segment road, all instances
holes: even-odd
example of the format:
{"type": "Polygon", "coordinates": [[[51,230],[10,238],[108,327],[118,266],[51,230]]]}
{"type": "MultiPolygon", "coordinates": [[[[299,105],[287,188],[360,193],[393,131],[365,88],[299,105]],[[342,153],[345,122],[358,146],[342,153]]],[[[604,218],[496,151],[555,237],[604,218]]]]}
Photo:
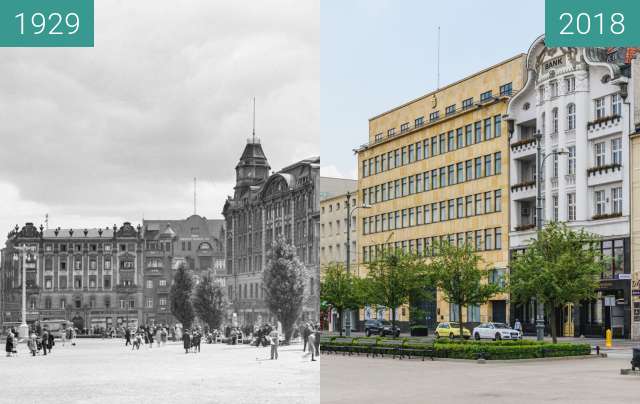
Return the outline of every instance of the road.
{"type": "Polygon", "coordinates": [[[320,395],[319,362],[310,362],[310,357],[304,356],[300,345],[280,346],[280,358],[276,361],[269,360],[269,348],[203,344],[199,354],[185,354],[180,343],[170,343],[163,347],[141,348],[138,352],[124,347],[122,340],[79,339],[76,347],[62,347],[58,341],[51,355],[31,357],[23,344],[17,357],[0,356],[0,403],[93,403],[167,403],[171,402],[226,403],[302,403],[318,404],[320,395]]]}

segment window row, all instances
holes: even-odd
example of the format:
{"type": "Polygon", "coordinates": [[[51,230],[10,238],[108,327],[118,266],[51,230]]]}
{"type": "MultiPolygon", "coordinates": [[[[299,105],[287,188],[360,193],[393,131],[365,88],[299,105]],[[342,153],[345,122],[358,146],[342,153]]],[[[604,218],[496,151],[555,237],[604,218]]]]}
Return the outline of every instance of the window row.
{"type": "MultiPolygon", "coordinates": [[[[68,280],[67,276],[59,276],[58,279],[58,289],[82,289],[83,287],[84,281],[82,276],[73,276],[73,284],[68,284],[68,280]]],[[[87,277],[88,283],[85,285],[92,289],[98,288],[98,277],[95,275],[91,275],[87,277]]],[[[44,276],[44,289],[52,290],[54,286],[53,281],[54,278],[50,276],[44,276]]],[[[104,275],[103,278],[102,288],[107,289],[111,289],[112,285],[112,277],[109,275],[104,275]]]]}
{"type": "Polygon", "coordinates": [[[502,119],[499,114],[491,118],[487,118],[483,120],[432,137],[365,160],[362,163],[362,176],[367,177],[388,171],[402,166],[469,146],[501,136],[502,130],[502,119]]]}
{"type": "Polygon", "coordinates": [[[370,205],[395,199],[414,194],[454,185],[494,175],[500,175],[502,171],[502,164],[501,151],[496,153],[478,157],[410,176],[363,189],[363,203],[370,205]]]}
{"type": "Polygon", "coordinates": [[[399,241],[382,245],[371,245],[362,247],[362,254],[363,262],[368,262],[375,261],[382,253],[385,249],[393,249],[400,250],[406,253],[415,254],[419,256],[432,256],[437,255],[437,244],[445,242],[461,247],[466,244],[472,246],[475,251],[490,251],[502,249],[502,237],[503,233],[501,227],[462,232],[445,235],[414,239],[399,241]]]}
{"type": "Polygon", "coordinates": [[[376,215],[363,218],[363,231],[364,235],[404,228],[458,219],[502,211],[502,190],[496,190],[487,192],[474,194],[438,202],[376,215]]]}

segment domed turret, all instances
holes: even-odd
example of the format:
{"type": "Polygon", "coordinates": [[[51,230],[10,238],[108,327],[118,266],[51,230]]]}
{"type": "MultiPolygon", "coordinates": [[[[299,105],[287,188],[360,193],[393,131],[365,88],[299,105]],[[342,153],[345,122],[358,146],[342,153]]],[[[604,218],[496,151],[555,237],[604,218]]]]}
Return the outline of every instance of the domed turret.
{"type": "Polygon", "coordinates": [[[236,167],[236,180],[235,193],[237,198],[248,190],[252,186],[258,185],[264,182],[269,177],[270,167],[258,138],[247,139],[247,144],[239,161],[236,167]]]}

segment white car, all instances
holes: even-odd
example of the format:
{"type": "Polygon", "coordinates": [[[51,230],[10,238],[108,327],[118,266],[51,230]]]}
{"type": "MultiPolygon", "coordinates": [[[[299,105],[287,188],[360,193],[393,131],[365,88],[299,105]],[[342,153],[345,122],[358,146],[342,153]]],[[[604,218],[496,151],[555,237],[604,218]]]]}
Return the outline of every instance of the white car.
{"type": "Polygon", "coordinates": [[[489,322],[481,324],[473,329],[472,335],[475,340],[485,339],[500,340],[514,340],[521,339],[523,335],[518,331],[513,329],[505,323],[499,323],[489,322]]]}

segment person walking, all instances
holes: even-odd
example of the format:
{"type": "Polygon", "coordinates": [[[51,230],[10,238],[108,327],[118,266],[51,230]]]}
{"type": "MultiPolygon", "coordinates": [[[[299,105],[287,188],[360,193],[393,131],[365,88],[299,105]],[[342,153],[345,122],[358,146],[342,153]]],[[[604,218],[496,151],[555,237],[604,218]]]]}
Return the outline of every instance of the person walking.
{"type": "Polygon", "coordinates": [[[14,335],[12,331],[13,330],[9,330],[7,334],[5,349],[6,351],[7,357],[11,357],[13,353],[14,349],[14,335]]]}
{"type": "Polygon", "coordinates": [[[55,338],[52,332],[49,332],[48,341],[49,354],[51,351],[53,347],[55,344],[55,338]]]}
{"type": "Polygon", "coordinates": [[[32,333],[27,343],[28,348],[32,354],[32,356],[36,356],[37,348],[37,337],[35,333],[32,333]]]}
{"type": "Polygon", "coordinates": [[[278,328],[274,328],[269,335],[270,340],[271,352],[271,360],[277,360],[278,358],[279,335],[277,329],[278,328]]]}
{"type": "Polygon", "coordinates": [[[71,345],[74,346],[76,345],[76,341],[77,333],[75,328],[71,328],[70,333],[70,335],[71,345]]]}
{"type": "Polygon", "coordinates": [[[45,328],[42,334],[41,341],[43,351],[43,355],[47,355],[48,346],[49,342],[49,334],[47,330],[45,328]]]}
{"type": "Polygon", "coordinates": [[[320,355],[319,351],[320,343],[320,325],[318,322],[315,326],[314,337],[315,337],[314,341],[314,345],[316,353],[316,357],[320,355]]]}
{"type": "Polygon", "coordinates": [[[303,340],[303,352],[306,352],[306,349],[308,344],[308,340],[309,336],[311,333],[310,325],[307,323],[305,323],[302,334],[303,340]]]}
{"type": "Polygon", "coordinates": [[[125,347],[131,344],[131,332],[129,328],[127,327],[125,330],[124,337],[125,335],[125,347]]]}
{"type": "Polygon", "coordinates": [[[308,337],[309,346],[309,350],[311,354],[311,361],[316,361],[315,356],[316,352],[315,351],[315,339],[316,337],[314,332],[311,332],[308,337]]]}
{"type": "Polygon", "coordinates": [[[187,354],[189,351],[191,347],[191,338],[189,333],[186,329],[183,335],[183,345],[185,350],[185,354],[187,354]]]}
{"type": "Polygon", "coordinates": [[[520,337],[522,337],[522,325],[518,318],[516,318],[514,325],[514,330],[518,331],[520,333],[520,337]]]}

